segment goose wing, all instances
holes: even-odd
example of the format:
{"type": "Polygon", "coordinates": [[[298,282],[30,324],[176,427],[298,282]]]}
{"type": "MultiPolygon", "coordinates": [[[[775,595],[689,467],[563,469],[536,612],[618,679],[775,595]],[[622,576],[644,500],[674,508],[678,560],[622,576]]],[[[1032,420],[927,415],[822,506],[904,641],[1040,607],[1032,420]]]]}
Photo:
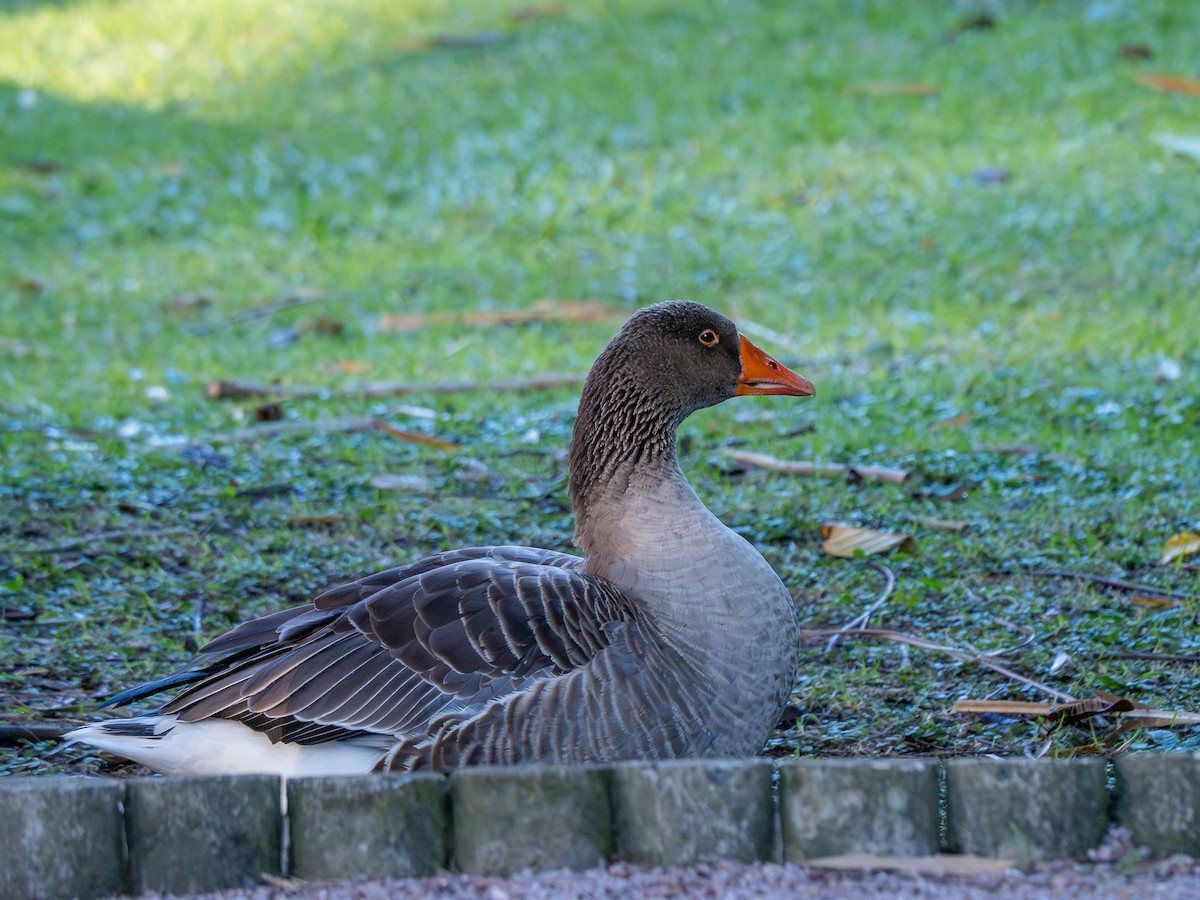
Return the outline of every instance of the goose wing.
{"type": "Polygon", "coordinates": [[[561,675],[585,664],[610,643],[608,624],[639,618],[632,602],[611,584],[583,572],[582,559],[565,554],[523,547],[487,547],[452,551],[360,579],[321,594],[312,604],[284,610],[245,623],[209,643],[186,670],[112,698],[108,705],[121,705],[182,684],[185,688],[162,709],[184,721],[218,718],[238,720],[278,741],[317,743],[369,732],[407,737],[421,732],[432,717],[512,693],[532,676],[561,675]]]}

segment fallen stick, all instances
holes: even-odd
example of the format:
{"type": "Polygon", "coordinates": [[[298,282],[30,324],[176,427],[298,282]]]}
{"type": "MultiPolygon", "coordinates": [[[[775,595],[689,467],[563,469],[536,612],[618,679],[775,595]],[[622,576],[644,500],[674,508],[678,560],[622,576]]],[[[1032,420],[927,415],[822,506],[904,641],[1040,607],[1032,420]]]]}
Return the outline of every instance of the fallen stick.
{"type": "Polygon", "coordinates": [[[272,316],[276,313],[283,311],[320,303],[332,299],[331,295],[301,289],[280,302],[260,306],[246,310],[220,322],[206,325],[200,325],[193,328],[192,333],[198,335],[209,334],[242,323],[272,316]]]}
{"type": "Polygon", "coordinates": [[[28,741],[33,742],[53,740],[57,740],[76,726],[54,722],[39,721],[35,722],[0,723],[0,745],[7,746],[28,741]]]}
{"type": "Polygon", "coordinates": [[[1146,584],[1130,582],[1086,573],[1061,570],[1036,570],[1028,573],[1035,577],[1045,577],[1070,578],[1089,581],[1108,587],[1121,590],[1149,593],[1184,600],[1192,599],[1196,594],[1168,589],[1146,584]]]}
{"type": "Polygon", "coordinates": [[[214,380],[209,382],[206,389],[207,396],[213,400],[234,400],[265,396],[299,399],[345,397],[375,398],[416,394],[444,394],[480,391],[495,392],[522,392],[583,384],[584,375],[569,373],[550,373],[533,377],[487,382],[473,380],[437,383],[385,382],[365,383],[338,388],[251,383],[232,380],[214,380]]]}
{"type": "Polygon", "coordinates": [[[131,539],[145,540],[164,536],[190,534],[195,535],[196,529],[187,527],[168,527],[159,529],[138,529],[116,530],[86,534],[50,544],[36,545],[24,548],[27,552],[42,553],[54,553],[72,549],[86,544],[131,539]]]}
{"type": "Polygon", "coordinates": [[[846,632],[841,629],[812,629],[802,630],[800,634],[801,639],[839,635],[853,637],[872,637],[909,645],[922,649],[946,653],[961,662],[982,665],[1010,679],[1043,692],[1065,703],[1076,702],[1077,698],[1035,680],[1031,679],[980,655],[967,653],[954,647],[893,630],[876,628],[863,628],[846,632]]]}
{"type": "Polygon", "coordinates": [[[355,416],[326,419],[272,422],[212,435],[194,443],[213,443],[220,444],[246,442],[280,435],[310,433],[339,433],[378,430],[395,438],[448,450],[458,450],[457,445],[445,440],[397,428],[373,416],[355,416]]]}
{"type": "Polygon", "coordinates": [[[899,484],[904,483],[908,478],[908,472],[900,469],[880,466],[868,466],[781,460],[770,455],[748,451],[726,450],[722,455],[735,461],[748,465],[800,476],[835,477],[845,477],[899,484]]]}
{"type": "Polygon", "coordinates": [[[829,639],[825,648],[827,653],[832,651],[841,637],[846,633],[865,628],[870,618],[890,597],[896,583],[895,574],[886,566],[873,560],[866,562],[868,566],[881,574],[885,577],[885,587],[881,594],[871,605],[852,621],[844,625],[840,630],[829,639]]]}

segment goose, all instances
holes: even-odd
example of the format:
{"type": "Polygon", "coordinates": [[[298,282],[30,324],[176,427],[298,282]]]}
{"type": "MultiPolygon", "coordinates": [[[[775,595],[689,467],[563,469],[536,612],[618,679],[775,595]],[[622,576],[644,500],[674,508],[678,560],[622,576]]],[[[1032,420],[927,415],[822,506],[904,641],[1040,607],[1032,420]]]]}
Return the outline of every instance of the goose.
{"type": "Polygon", "coordinates": [[[595,361],[583,388],[568,455],[569,491],[581,555],[515,546],[475,547],[444,552],[327,590],[308,605],[284,609],[244,623],[209,642],[184,670],[114,696],[103,705],[122,706],[178,687],[157,713],[86,724],[65,736],[168,774],[274,774],[287,777],[413,770],[446,772],[465,765],[541,762],[566,764],[688,757],[743,757],[760,752],[792,689],[797,663],[798,622],[789,591],[761,554],[705,507],[679,467],[676,429],[692,412],[743,395],[813,396],[813,383],[767,356],[721,314],[696,302],[672,300],[637,310],[595,361]]]}

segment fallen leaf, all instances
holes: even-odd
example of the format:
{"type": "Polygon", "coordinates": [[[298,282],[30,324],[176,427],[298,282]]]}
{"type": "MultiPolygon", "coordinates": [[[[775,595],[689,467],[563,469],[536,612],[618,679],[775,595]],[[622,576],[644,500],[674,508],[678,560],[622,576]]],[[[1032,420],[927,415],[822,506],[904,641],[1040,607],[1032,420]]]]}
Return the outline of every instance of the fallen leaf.
{"type": "Polygon", "coordinates": [[[1164,544],[1159,563],[1165,565],[1183,557],[1200,553],[1200,535],[1190,532],[1181,532],[1168,539],[1164,544]]]}
{"type": "Polygon", "coordinates": [[[1180,155],[1187,156],[1200,161],[1200,136],[1187,136],[1168,133],[1157,133],[1151,137],[1156,142],[1171,152],[1180,155]]]}
{"type": "Polygon", "coordinates": [[[852,85],[847,88],[848,93],[877,97],[896,96],[921,97],[935,95],[939,92],[939,88],[936,84],[924,82],[899,83],[887,82],[866,82],[852,85]]]}
{"type": "Polygon", "coordinates": [[[1122,57],[1128,60],[1147,60],[1153,58],[1153,51],[1148,45],[1140,42],[1127,42],[1121,46],[1121,53],[1122,57]]]}
{"type": "Polygon", "coordinates": [[[912,536],[873,529],[850,526],[833,523],[827,523],[821,526],[822,546],[825,553],[838,558],[853,558],[859,555],[869,555],[883,553],[904,545],[911,545],[913,541],[912,536]]]}
{"type": "Polygon", "coordinates": [[[1183,606],[1183,601],[1178,598],[1163,596],[1157,596],[1141,595],[1132,597],[1129,602],[1135,606],[1153,609],[1172,608],[1183,606]]]}
{"type": "Polygon", "coordinates": [[[349,375],[353,375],[365,373],[371,368],[370,364],[362,361],[347,359],[339,359],[331,362],[324,367],[327,371],[331,371],[349,375]]]}
{"type": "Polygon", "coordinates": [[[1133,76],[1135,81],[1150,88],[1166,92],[1196,96],[1200,96],[1200,80],[1184,76],[1163,73],[1137,72],[1133,76]]]}

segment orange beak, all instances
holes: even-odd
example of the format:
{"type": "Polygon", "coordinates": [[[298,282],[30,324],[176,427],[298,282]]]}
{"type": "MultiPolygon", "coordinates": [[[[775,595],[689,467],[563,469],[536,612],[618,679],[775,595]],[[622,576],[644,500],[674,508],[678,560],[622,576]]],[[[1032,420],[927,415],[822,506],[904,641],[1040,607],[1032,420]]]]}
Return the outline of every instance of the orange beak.
{"type": "Polygon", "coordinates": [[[811,381],[787,368],[769,356],[741,334],[740,341],[741,374],[734,396],[762,395],[815,396],[815,388],[811,381]]]}

